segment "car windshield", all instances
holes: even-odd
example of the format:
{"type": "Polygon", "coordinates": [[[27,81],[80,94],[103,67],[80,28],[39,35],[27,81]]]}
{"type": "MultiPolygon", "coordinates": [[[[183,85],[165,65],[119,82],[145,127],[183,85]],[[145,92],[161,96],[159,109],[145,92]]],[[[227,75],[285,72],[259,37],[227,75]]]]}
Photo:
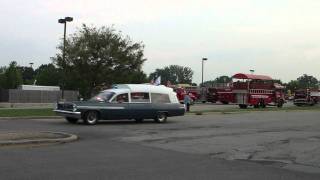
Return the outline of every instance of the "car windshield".
{"type": "Polygon", "coordinates": [[[102,92],[95,96],[90,99],[90,101],[97,101],[101,102],[104,101],[108,101],[112,98],[115,93],[114,92],[110,92],[106,91],[108,92],[102,92]]]}

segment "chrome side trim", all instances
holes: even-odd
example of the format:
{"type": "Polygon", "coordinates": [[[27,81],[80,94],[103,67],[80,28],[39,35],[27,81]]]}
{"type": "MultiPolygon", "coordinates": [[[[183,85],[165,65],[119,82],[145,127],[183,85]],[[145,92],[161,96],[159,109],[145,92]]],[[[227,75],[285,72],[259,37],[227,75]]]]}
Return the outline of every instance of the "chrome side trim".
{"type": "Polygon", "coordinates": [[[82,113],[80,112],[74,112],[70,111],[58,110],[53,110],[54,112],[59,113],[72,114],[76,115],[80,115],[82,113]]]}
{"type": "Polygon", "coordinates": [[[78,109],[125,109],[125,107],[110,107],[96,106],[77,106],[78,109]]]}

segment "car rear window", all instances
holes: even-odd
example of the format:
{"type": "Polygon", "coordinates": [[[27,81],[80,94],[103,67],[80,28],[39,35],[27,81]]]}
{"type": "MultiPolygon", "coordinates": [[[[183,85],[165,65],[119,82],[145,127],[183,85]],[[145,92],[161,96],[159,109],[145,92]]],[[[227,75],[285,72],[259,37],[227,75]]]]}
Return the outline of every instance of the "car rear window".
{"type": "Polygon", "coordinates": [[[168,94],[152,93],[151,92],[151,97],[152,103],[170,103],[170,100],[168,94]]]}
{"type": "Polygon", "coordinates": [[[136,103],[134,102],[143,103],[149,103],[150,101],[149,93],[136,92],[132,92],[131,95],[131,102],[136,103]]]}

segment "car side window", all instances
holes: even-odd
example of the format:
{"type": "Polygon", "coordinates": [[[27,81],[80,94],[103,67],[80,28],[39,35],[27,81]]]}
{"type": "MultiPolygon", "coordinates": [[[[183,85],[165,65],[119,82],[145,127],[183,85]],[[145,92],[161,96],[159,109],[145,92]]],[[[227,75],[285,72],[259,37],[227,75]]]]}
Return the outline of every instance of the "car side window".
{"type": "Polygon", "coordinates": [[[125,94],[120,94],[115,97],[112,101],[112,103],[125,103],[129,102],[128,93],[123,93],[125,94]]]}
{"type": "Polygon", "coordinates": [[[168,94],[152,93],[151,95],[152,103],[170,103],[169,95],[168,94]]]}
{"type": "Polygon", "coordinates": [[[141,92],[132,92],[131,95],[131,102],[134,103],[149,103],[150,101],[149,93],[141,92]]]}

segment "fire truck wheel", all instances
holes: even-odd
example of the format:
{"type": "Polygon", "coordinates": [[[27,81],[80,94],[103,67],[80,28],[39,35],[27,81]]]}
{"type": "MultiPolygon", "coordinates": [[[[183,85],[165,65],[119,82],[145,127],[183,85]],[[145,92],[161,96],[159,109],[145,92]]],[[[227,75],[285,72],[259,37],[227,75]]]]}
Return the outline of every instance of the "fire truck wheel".
{"type": "Polygon", "coordinates": [[[277,105],[278,108],[281,108],[283,105],[283,100],[280,100],[277,105]]]}
{"type": "Polygon", "coordinates": [[[259,105],[254,105],[254,108],[259,108],[259,105]]]}
{"type": "Polygon", "coordinates": [[[202,103],[206,103],[207,102],[203,100],[202,103]]]}
{"type": "Polygon", "coordinates": [[[229,104],[229,102],[227,101],[222,101],[222,104],[229,104]]]}
{"type": "Polygon", "coordinates": [[[242,109],[246,109],[247,107],[247,105],[245,104],[239,104],[239,107],[242,109]]]}

